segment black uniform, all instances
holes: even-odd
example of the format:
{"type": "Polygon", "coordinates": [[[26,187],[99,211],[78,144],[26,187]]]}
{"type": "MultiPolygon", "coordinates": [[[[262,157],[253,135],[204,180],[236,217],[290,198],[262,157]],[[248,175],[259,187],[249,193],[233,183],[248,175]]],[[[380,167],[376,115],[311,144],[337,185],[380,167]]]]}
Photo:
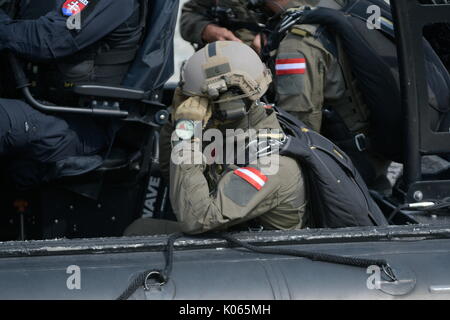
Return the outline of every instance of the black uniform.
{"type": "MultiPolygon", "coordinates": [[[[145,17],[141,14],[140,0],[84,0],[80,1],[50,0],[21,0],[19,14],[21,20],[13,20],[0,9],[0,51],[7,49],[36,65],[37,75],[33,75],[37,84],[34,92],[38,99],[61,105],[78,103],[76,96],[72,96],[69,88],[78,83],[96,83],[117,85],[122,82],[137,51],[143,34],[145,17]],[[70,30],[67,26],[67,17],[76,12],[81,9],[81,28],[70,30]]],[[[110,147],[116,128],[110,121],[99,121],[86,116],[53,116],[44,114],[33,109],[22,101],[0,99],[0,156],[7,156],[12,158],[14,166],[14,176],[19,185],[26,186],[64,176],[78,175],[94,169],[100,166],[110,147]]]]}

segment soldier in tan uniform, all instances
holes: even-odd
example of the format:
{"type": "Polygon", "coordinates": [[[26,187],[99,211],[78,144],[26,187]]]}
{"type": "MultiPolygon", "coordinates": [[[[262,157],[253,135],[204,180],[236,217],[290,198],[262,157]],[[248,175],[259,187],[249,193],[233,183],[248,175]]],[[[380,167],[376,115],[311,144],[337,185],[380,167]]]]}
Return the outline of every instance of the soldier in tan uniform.
{"type": "MultiPolygon", "coordinates": [[[[258,133],[255,137],[250,134],[251,130],[265,129],[269,145],[274,146],[282,142],[284,136],[274,111],[266,108],[259,100],[266,91],[271,81],[271,75],[252,48],[240,43],[229,41],[219,41],[206,46],[191,57],[185,65],[182,74],[182,80],[174,106],[171,123],[166,127],[167,131],[172,131],[170,144],[163,138],[162,145],[171,145],[172,149],[170,163],[170,199],[178,221],[178,228],[184,232],[194,234],[214,230],[259,228],[288,230],[304,228],[307,224],[305,187],[302,171],[296,160],[278,155],[275,146],[269,152],[264,148],[264,153],[248,151],[244,162],[212,161],[205,161],[206,149],[197,148],[198,136],[195,132],[195,128],[204,131],[215,128],[223,135],[225,141],[245,141],[244,147],[235,151],[251,150],[250,145],[262,136],[258,133]],[[195,155],[186,161],[186,153],[195,155]],[[237,132],[226,129],[242,129],[237,132]],[[192,161],[197,156],[200,161],[192,161]]],[[[141,221],[135,225],[140,224],[140,229],[156,229],[145,225],[141,221]]],[[[214,158],[217,159],[221,150],[217,146],[214,150],[214,158]]],[[[133,235],[145,233],[128,230],[127,235],[133,235]]]]}
{"type": "MultiPolygon", "coordinates": [[[[330,33],[324,34],[324,29],[316,25],[293,25],[280,44],[276,53],[275,70],[276,105],[295,115],[311,128],[329,137],[350,155],[361,174],[369,185],[381,184],[380,189],[390,188],[387,183],[386,174],[390,161],[371,151],[367,138],[371,134],[369,124],[370,114],[369,109],[363,100],[357,84],[352,76],[345,54],[340,48],[340,40],[330,33]],[[324,132],[323,123],[324,109],[333,110],[344,123],[353,139],[342,141],[336,141],[343,139],[334,132],[324,132]],[[324,46],[325,37],[336,39],[337,54],[333,54],[324,46]]],[[[317,6],[340,9],[345,5],[346,0],[317,0],[317,6]]]]}
{"type": "MultiPolygon", "coordinates": [[[[334,104],[348,104],[350,97],[347,93],[345,80],[337,58],[325,48],[317,33],[320,26],[312,25],[294,25],[278,47],[275,68],[275,75],[277,99],[278,106],[291,113],[297,115],[299,119],[316,131],[320,132],[322,123],[322,107],[330,102],[334,104]],[[298,63],[303,65],[298,67],[298,63]]],[[[368,115],[365,111],[359,119],[349,122],[361,122],[360,127],[368,124],[368,115]]],[[[336,0],[327,0],[327,5],[336,0]]],[[[348,123],[353,127],[354,123],[348,123]]]]}
{"type": "MultiPolygon", "coordinates": [[[[275,152],[258,157],[249,163],[235,163],[230,165],[212,164],[177,164],[172,161],[170,171],[170,193],[172,205],[183,231],[190,233],[197,233],[237,226],[259,225],[267,229],[280,229],[285,230],[302,228],[305,224],[305,187],[301,169],[295,160],[281,156],[275,152]],[[278,171],[265,173],[264,166],[270,156],[278,166],[278,171]]],[[[274,112],[269,111],[258,101],[266,91],[271,81],[270,73],[264,66],[257,55],[247,46],[234,42],[214,42],[195,54],[185,65],[180,88],[183,95],[189,98],[176,108],[173,115],[176,137],[190,140],[185,131],[187,121],[197,121],[205,129],[213,127],[219,129],[229,141],[230,135],[225,129],[242,129],[245,135],[251,129],[282,130],[274,112]]]]}

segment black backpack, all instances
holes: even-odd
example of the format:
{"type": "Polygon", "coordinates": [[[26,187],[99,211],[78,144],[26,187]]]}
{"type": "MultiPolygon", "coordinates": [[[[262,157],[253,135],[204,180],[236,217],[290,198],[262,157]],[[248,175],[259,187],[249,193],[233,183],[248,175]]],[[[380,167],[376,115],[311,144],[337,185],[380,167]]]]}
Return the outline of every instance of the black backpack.
{"type": "Polygon", "coordinates": [[[274,108],[275,112],[284,132],[287,136],[287,141],[280,150],[280,154],[297,160],[301,166],[305,178],[313,227],[320,228],[332,228],[366,226],[379,226],[388,225],[387,221],[379,208],[370,195],[366,185],[350,159],[346,154],[330,141],[318,133],[308,129],[306,125],[286,112],[279,108],[274,108]]]}

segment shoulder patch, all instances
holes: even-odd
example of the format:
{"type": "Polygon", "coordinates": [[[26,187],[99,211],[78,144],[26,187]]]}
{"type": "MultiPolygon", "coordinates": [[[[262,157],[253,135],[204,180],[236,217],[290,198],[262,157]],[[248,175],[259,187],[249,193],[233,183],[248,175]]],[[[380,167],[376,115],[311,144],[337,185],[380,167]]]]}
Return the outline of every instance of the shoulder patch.
{"type": "Polygon", "coordinates": [[[234,202],[236,204],[242,207],[247,206],[253,198],[260,192],[245,180],[234,174],[232,174],[228,182],[224,187],[224,195],[234,202]]]}
{"type": "Polygon", "coordinates": [[[246,181],[256,189],[258,190],[258,191],[262,189],[268,180],[269,179],[258,170],[254,168],[248,167],[244,167],[246,168],[240,168],[234,171],[234,174],[238,176],[246,181]]]}
{"type": "Polygon", "coordinates": [[[68,0],[63,4],[62,8],[62,12],[64,16],[69,17],[80,13],[89,5],[92,0],[68,0]]]}
{"type": "Polygon", "coordinates": [[[308,62],[304,54],[297,52],[292,51],[288,52],[280,52],[276,60],[275,71],[276,76],[275,79],[276,91],[281,96],[298,96],[304,94],[305,80],[308,62]]]}
{"type": "Polygon", "coordinates": [[[290,59],[276,59],[276,75],[302,74],[305,74],[306,70],[306,59],[304,58],[294,58],[290,59]]]}

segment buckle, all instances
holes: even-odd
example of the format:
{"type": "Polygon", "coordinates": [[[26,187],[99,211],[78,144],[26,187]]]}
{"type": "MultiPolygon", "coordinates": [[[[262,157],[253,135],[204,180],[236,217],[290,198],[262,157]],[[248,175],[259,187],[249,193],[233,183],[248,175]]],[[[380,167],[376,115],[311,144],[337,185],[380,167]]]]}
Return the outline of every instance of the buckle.
{"type": "Polygon", "coordinates": [[[365,135],[361,133],[361,134],[356,135],[354,139],[355,141],[356,146],[358,150],[358,151],[362,152],[366,150],[367,150],[366,136],[365,135]]]}
{"type": "Polygon", "coordinates": [[[260,232],[264,231],[264,227],[261,225],[257,226],[248,227],[248,231],[251,232],[260,232]]]}

